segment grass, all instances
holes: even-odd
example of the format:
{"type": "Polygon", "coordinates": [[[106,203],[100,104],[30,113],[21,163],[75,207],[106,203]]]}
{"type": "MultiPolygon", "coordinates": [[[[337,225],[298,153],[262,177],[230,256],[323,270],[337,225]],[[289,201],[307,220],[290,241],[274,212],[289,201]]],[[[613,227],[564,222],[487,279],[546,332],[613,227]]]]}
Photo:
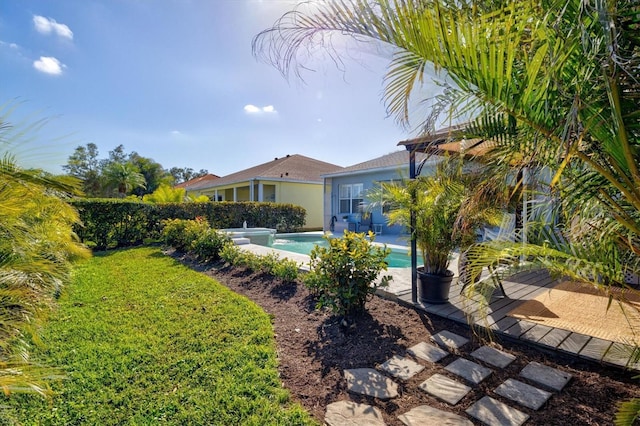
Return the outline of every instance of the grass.
{"type": "Polygon", "coordinates": [[[46,365],[59,367],[65,379],[53,382],[54,397],[49,401],[33,395],[13,395],[5,400],[4,423],[38,424],[145,425],[149,424],[276,425],[314,424],[313,420],[299,405],[290,403],[288,392],[282,388],[278,379],[274,336],[269,316],[251,301],[232,292],[214,280],[187,268],[153,248],[138,248],[100,254],[78,267],[73,280],[61,297],[58,309],[52,315],[42,332],[43,347],[36,352],[46,365]]]}

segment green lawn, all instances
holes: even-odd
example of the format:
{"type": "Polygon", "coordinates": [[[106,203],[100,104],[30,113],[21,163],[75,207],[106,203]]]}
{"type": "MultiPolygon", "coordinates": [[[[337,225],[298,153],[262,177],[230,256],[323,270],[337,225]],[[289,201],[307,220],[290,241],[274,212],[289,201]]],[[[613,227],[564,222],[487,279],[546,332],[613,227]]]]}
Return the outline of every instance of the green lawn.
{"type": "Polygon", "coordinates": [[[277,374],[274,336],[268,315],[252,302],[232,292],[214,280],[187,268],[153,248],[139,248],[99,254],[77,268],[72,283],[67,286],[55,311],[42,332],[44,347],[36,353],[46,365],[59,367],[65,378],[52,384],[55,394],[50,402],[33,395],[14,395],[6,400],[5,421],[13,418],[23,424],[79,424],[96,425],[119,424],[213,424],[218,425],[313,424],[313,420],[299,406],[289,403],[288,394],[280,385],[277,374]]]}

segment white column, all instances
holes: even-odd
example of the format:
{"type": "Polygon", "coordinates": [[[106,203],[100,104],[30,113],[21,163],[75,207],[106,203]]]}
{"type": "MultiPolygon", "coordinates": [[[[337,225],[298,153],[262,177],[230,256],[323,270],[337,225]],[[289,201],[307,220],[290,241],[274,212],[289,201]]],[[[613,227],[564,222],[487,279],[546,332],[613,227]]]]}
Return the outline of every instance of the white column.
{"type": "Polygon", "coordinates": [[[249,182],[249,201],[255,201],[254,186],[254,182],[255,181],[251,180],[249,182]]]}
{"type": "Polygon", "coordinates": [[[258,185],[258,202],[263,202],[264,200],[264,187],[263,183],[260,182],[258,185]]]}
{"type": "Polygon", "coordinates": [[[237,200],[237,187],[234,187],[233,190],[233,201],[236,202],[237,200]]]}
{"type": "Polygon", "coordinates": [[[216,189],[214,193],[214,198],[215,196],[214,201],[216,201],[217,202],[219,198],[218,197],[218,190],[216,189]]]}

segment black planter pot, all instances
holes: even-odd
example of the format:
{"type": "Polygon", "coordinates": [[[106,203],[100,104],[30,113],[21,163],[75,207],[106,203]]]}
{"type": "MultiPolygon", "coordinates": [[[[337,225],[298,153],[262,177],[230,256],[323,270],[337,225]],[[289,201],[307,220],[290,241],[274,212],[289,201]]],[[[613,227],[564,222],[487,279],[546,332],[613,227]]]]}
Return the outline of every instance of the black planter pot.
{"type": "Polygon", "coordinates": [[[433,304],[440,304],[447,303],[448,301],[451,284],[455,274],[451,271],[447,270],[447,275],[438,275],[426,273],[421,270],[423,268],[418,268],[417,272],[418,274],[420,300],[423,302],[433,304]]]}

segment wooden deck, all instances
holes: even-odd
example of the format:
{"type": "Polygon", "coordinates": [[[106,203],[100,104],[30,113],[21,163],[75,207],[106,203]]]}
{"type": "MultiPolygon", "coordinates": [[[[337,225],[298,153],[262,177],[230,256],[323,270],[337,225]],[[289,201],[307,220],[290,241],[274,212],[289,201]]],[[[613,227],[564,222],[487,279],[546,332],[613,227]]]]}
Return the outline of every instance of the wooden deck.
{"type": "MultiPolygon", "coordinates": [[[[423,310],[431,314],[446,318],[469,325],[469,324],[490,329],[494,333],[548,350],[556,351],[593,361],[619,367],[627,367],[632,348],[623,344],[558,328],[551,327],[507,316],[508,312],[528,300],[533,299],[556,284],[545,271],[532,271],[521,273],[504,280],[503,284],[507,297],[500,297],[497,290],[484,312],[479,311],[480,304],[460,296],[461,285],[456,284],[451,287],[449,302],[444,304],[427,304],[419,301],[416,305],[412,302],[410,290],[396,293],[395,298],[401,304],[423,310]]],[[[640,371],[640,364],[632,366],[633,370],[640,371]]]]}

